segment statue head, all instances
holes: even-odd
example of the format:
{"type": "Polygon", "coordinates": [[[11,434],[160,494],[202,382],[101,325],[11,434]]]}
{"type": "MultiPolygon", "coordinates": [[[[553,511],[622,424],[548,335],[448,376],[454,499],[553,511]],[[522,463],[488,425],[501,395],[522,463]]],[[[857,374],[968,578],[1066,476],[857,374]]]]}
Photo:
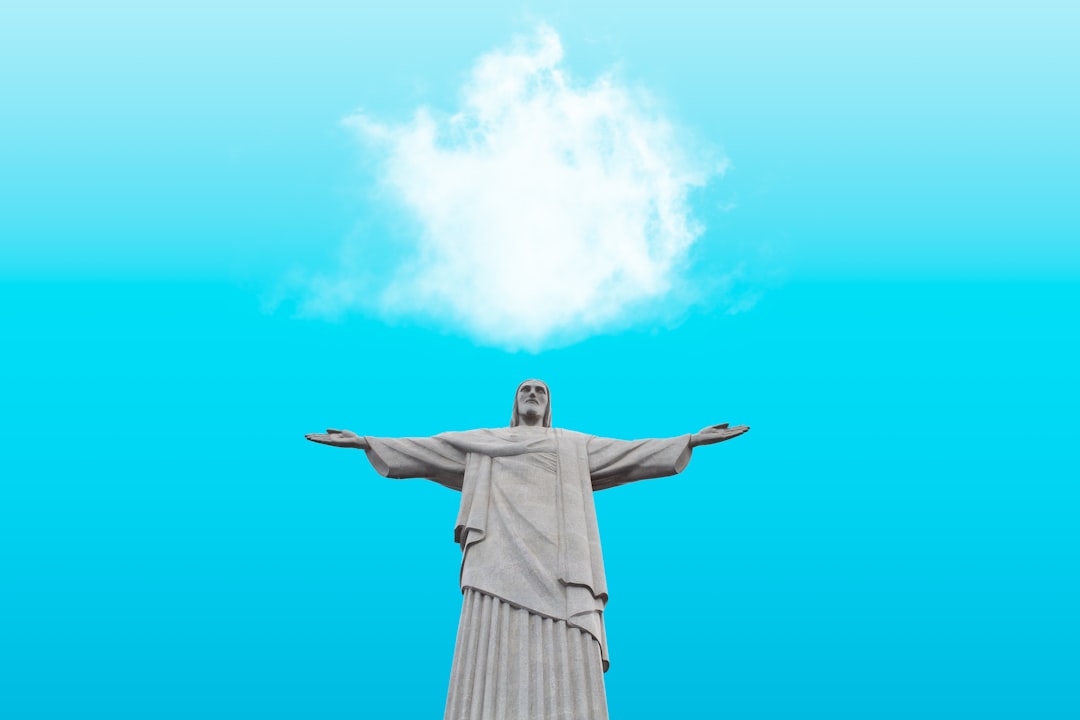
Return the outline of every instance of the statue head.
{"type": "Polygon", "coordinates": [[[518,387],[515,396],[510,426],[515,427],[521,425],[536,425],[544,427],[551,427],[551,421],[552,413],[550,392],[547,385],[542,380],[530,379],[521,383],[518,387]]]}

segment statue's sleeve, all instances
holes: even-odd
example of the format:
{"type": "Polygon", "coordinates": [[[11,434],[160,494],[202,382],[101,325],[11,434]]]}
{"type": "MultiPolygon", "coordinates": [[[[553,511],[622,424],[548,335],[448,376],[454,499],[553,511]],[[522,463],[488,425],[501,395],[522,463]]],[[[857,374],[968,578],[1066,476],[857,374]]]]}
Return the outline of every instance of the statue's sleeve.
{"type": "Polygon", "coordinates": [[[378,473],[388,478],[425,478],[458,491],[462,490],[467,453],[457,445],[442,436],[409,438],[386,438],[366,437],[370,448],[366,452],[369,462],[378,473]]]}
{"type": "Polygon", "coordinates": [[[667,439],[651,439],[628,441],[597,437],[590,438],[588,445],[589,464],[593,490],[601,490],[640,480],[669,476],[682,472],[691,458],[690,435],[667,439]]]}

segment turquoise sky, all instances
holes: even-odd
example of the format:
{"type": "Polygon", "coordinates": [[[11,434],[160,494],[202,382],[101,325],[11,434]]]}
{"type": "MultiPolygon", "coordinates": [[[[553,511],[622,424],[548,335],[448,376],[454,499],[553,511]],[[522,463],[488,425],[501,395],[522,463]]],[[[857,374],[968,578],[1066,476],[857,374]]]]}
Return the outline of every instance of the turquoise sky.
{"type": "Polygon", "coordinates": [[[1067,3],[664,3],[649,11],[612,3],[525,5],[178,3],[41,3],[0,11],[0,409],[0,718],[431,718],[441,714],[459,611],[454,493],[431,483],[380,479],[359,454],[305,444],[302,433],[343,426],[371,435],[416,435],[506,423],[516,382],[535,375],[551,383],[556,425],[619,438],[676,435],[726,420],[754,428],[733,443],[698,450],[685,474],[597,495],[610,586],[608,703],[614,718],[1074,718],[1080,715],[1080,539],[1077,528],[1080,266],[1077,10],[1067,3]],[[379,155],[341,121],[359,109],[382,124],[405,124],[422,105],[441,118],[457,111],[474,62],[545,22],[561,36],[565,70],[581,88],[607,72],[619,87],[645,89],[691,153],[726,155],[731,167],[687,197],[702,234],[687,254],[677,302],[531,353],[508,351],[446,319],[360,307],[331,318],[302,312],[310,277],[397,266],[421,223],[383,183],[379,155]]]}

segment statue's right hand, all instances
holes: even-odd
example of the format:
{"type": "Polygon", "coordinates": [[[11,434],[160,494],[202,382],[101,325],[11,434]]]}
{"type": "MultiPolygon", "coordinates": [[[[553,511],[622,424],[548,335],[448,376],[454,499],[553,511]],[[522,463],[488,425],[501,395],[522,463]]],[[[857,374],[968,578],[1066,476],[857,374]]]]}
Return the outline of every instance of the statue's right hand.
{"type": "Polygon", "coordinates": [[[306,439],[315,442],[332,446],[367,450],[369,446],[366,439],[349,430],[327,429],[327,433],[314,433],[305,435],[306,439]]]}

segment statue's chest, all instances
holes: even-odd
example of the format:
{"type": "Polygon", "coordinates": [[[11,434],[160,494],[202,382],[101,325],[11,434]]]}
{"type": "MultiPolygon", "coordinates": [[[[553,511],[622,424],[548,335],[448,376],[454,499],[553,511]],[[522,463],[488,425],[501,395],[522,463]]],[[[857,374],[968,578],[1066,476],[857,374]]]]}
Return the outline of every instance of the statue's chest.
{"type": "Polygon", "coordinates": [[[509,525],[528,525],[536,535],[554,540],[557,530],[557,503],[558,461],[555,452],[535,452],[516,456],[494,459],[492,468],[490,506],[489,511],[498,514],[502,522],[509,525]]]}

